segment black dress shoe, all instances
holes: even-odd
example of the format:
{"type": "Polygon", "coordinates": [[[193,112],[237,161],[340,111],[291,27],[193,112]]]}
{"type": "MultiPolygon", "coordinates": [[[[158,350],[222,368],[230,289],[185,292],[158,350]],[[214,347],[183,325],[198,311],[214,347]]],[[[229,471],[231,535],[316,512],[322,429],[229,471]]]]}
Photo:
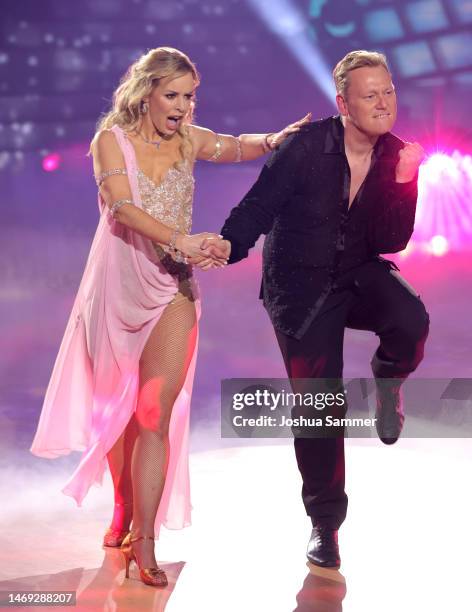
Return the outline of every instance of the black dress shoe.
{"type": "Polygon", "coordinates": [[[403,426],[404,418],[401,395],[401,385],[404,380],[380,379],[376,379],[377,392],[376,423],[377,432],[380,439],[384,444],[390,445],[395,443],[400,436],[403,426]]]}
{"type": "Polygon", "coordinates": [[[307,550],[307,557],[310,562],[321,567],[329,567],[336,568],[340,566],[340,560],[338,544],[338,531],[328,526],[322,524],[318,524],[313,527],[307,550]]]}

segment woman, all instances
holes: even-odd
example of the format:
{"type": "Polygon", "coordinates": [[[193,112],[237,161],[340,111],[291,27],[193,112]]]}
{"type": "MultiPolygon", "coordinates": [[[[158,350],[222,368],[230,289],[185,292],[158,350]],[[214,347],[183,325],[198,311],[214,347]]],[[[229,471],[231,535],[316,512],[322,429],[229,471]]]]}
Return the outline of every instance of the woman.
{"type": "Polygon", "coordinates": [[[195,364],[200,304],[190,262],[206,268],[223,266],[225,261],[199,248],[205,238],[217,237],[210,233],[190,235],[193,189],[193,164],[196,159],[225,162],[255,159],[277,145],[308,118],[293,124],[278,134],[233,136],[219,135],[190,123],[199,79],[195,66],[186,55],[173,48],[158,48],[150,51],[132,65],[114,94],[112,110],[101,119],[91,146],[99,195],[100,221],[48,388],[36,435],[30,450],[42,457],[56,457],[74,450],[84,451],[81,462],[63,490],[80,505],[92,483],[101,483],[107,459],[112,477],[115,497],[113,520],[103,542],[107,546],[122,546],[126,561],[126,577],[131,559],[137,563],[143,583],[162,587],[168,584],[164,573],[156,564],[153,541],[162,523],[171,529],[190,525],[190,504],[188,470],[188,438],[189,408],[195,364]]]}

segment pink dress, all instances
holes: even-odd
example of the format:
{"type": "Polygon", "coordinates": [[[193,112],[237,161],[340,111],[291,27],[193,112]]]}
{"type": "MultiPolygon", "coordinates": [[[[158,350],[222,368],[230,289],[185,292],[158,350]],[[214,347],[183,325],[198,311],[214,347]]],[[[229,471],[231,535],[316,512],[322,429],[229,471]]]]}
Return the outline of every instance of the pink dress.
{"type": "MultiPolygon", "coordinates": [[[[105,203],[99,194],[100,219],[85,269],[48,386],[31,452],[41,457],[54,458],[75,451],[83,451],[80,463],[61,491],[73,497],[79,506],[93,483],[101,484],[107,464],[106,455],[123,432],[136,408],[140,357],[149,335],[165,308],[173,299],[179,289],[179,278],[175,270],[171,273],[163,264],[152,241],[113,220],[105,203]]],[[[178,529],[190,524],[191,512],[188,460],[189,413],[197,350],[195,348],[184,385],[173,407],[169,431],[170,453],[166,481],[155,524],[156,536],[162,524],[171,529],[178,529]]],[[[156,185],[138,169],[133,146],[121,128],[115,125],[112,129],[123,153],[134,203],[165,223],[179,216],[190,223],[193,188],[192,168],[190,162],[183,162],[179,169],[171,168],[160,185],[156,185]]],[[[200,315],[200,303],[196,284],[191,274],[187,280],[195,302],[198,319],[200,315]]]]}

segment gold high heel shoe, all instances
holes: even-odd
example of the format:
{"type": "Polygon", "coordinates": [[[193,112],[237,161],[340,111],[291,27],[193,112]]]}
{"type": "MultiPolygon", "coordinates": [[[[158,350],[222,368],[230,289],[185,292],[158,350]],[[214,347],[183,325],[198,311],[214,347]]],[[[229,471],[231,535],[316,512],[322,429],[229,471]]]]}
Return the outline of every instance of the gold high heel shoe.
{"type": "Polygon", "coordinates": [[[130,535],[126,540],[125,545],[122,545],[121,549],[125,558],[126,568],[125,576],[129,579],[129,568],[131,561],[134,561],[138,567],[141,581],[147,585],[157,587],[164,587],[168,585],[168,581],[165,572],[158,567],[156,568],[141,568],[138,563],[137,559],[132,547],[132,543],[140,540],[149,539],[154,540],[154,536],[140,536],[135,538],[130,535]]]}
{"type": "MultiPolygon", "coordinates": [[[[103,546],[108,547],[112,547],[117,548],[121,546],[126,537],[130,533],[129,529],[121,530],[114,529],[110,527],[105,534],[103,540],[103,546]]],[[[128,506],[132,505],[132,501],[128,503],[116,503],[115,506],[128,506]]]]}

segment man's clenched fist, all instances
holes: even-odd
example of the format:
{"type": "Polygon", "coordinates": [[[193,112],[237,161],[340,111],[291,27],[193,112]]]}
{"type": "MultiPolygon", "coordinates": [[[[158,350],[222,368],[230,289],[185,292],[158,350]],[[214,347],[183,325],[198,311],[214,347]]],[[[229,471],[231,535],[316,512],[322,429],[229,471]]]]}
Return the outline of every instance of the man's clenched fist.
{"type": "Polygon", "coordinates": [[[396,182],[402,183],[411,181],[415,176],[417,171],[425,156],[424,148],[420,144],[415,142],[416,143],[406,143],[404,147],[399,152],[399,160],[396,167],[396,182]]]}

